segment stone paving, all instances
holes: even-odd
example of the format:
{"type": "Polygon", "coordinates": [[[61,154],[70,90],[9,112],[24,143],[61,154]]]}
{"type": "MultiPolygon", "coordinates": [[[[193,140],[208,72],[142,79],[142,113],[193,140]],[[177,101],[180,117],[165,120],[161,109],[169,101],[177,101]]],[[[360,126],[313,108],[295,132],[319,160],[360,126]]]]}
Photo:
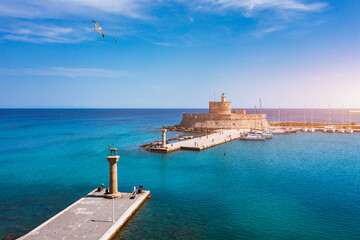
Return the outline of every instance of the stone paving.
{"type": "Polygon", "coordinates": [[[135,199],[130,199],[131,193],[121,193],[122,198],[114,200],[115,218],[115,223],[112,222],[112,199],[108,199],[104,198],[104,191],[98,193],[95,190],[90,193],[79,200],[27,234],[19,239],[23,240],[64,239],[110,239],[127,221],[135,212],[147,198],[150,192],[148,191],[144,191],[137,195],[135,199]]]}

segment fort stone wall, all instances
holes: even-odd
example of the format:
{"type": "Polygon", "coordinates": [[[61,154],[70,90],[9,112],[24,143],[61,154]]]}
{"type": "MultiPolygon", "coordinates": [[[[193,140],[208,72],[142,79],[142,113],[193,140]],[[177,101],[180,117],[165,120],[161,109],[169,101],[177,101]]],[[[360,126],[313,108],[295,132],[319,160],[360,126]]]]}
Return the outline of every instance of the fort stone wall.
{"type": "Polygon", "coordinates": [[[184,113],[183,118],[179,126],[184,128],[205,129],[252,129],[250,128],[261,129],[263,124],[264,129],[270,127],[266,118],[266,114],[237,114],[233,113],[227,114],[218,114],[196,113],[197,114],[191,113],[184,113]]]}
{"type": "Polygon", "coordinates": [[[224,102],[210,101],[209,104],[209,113],[212,114],[231,114],[231,102],[224,102]]]}
{"type": "Polygon", "coordinates": [[[255,129],[268,128],[269,126],[268,122],[266,118],[266,114],[246,114],[246,110],[235,110],[231,114],[231,102],[226,100],[224,92],[221,97],[221,101],[209,101],[209,113],[184,113],[183,118],[179,126],[184,128],[203,129],[255,129]]]}

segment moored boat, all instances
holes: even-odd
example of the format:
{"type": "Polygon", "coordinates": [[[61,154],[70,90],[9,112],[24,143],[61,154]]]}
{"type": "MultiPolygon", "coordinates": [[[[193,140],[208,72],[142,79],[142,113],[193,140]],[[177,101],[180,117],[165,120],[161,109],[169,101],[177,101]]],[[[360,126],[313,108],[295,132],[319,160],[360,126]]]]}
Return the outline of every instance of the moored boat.
{"type": "Polygon", "coordinates": [[[324,133],[335,133],[335,128],[332,126],[325,126],[323,130],[324,133]]]}
{"type": "Polygon", "coordinates": [[[349,127],[350,128],[346,129],[346,133],[351,134],[353,133],[353,129],[349,127]]]}
{"type": "Polygon", "coordinates": [[[287,133],[282,129],[273,129],[272,132],[273,135],[283,135],[287,133]]]}
{"type": "Polygon", "coordinates": [[[273,138],[273,134],[271,133],[265,132],[262,134],[265,138],[266,139],[272,139],[273,138]]]}
{"type": "Polygon", "coordinates": [[[290,128],[289,131],[291,133],[297,133],[298,129],[294,128],[290,128]]]}
{"type": "Polygon", "coordinates": [[[258,134],[245,134],[241,136],[240,139],[240,140],[249,141],[265,141],[265,136],[258,134]]]}
{"type": "Polygon", "coordinates": [[[341,128],[335,130],[339,133],[345,133],[345,129],[341,128]]]}

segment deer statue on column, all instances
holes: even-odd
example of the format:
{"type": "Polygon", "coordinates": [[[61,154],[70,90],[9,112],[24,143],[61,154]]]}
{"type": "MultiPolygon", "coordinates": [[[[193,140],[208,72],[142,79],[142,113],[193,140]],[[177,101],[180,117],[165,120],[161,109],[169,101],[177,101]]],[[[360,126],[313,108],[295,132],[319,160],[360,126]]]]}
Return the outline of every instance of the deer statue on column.
{"type": "Polygon", "coordinates": [[[109,145],[110,155],[112,155],[114,153],[115,156],[117,153],[117,148],[112,148],[110,147],[114,145],[115,144],[110,144],[112,145],[109,145]]]}

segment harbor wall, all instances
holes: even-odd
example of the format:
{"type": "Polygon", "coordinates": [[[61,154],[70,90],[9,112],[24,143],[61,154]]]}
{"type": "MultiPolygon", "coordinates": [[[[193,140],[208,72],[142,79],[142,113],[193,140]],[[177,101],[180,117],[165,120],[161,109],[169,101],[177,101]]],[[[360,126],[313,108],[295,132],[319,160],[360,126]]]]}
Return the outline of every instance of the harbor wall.
{"type": "Polygon", "coordinates": [[[305,122],[286,122],[270,121],[269,124],[272,127],[299,127],[301,128],[306,126],[307,127],[323,127],[331,125],[332,126],[347,128],[350,127],[354,129],[360,129],[360,125],[356,125],[356,122],[351,122],[351,124],[347,122],[348,123],[323,123],[315,122],[313,123],[309,122],[303,123],[305,122]]]}
{"type": "Polygon", "coordinates": [[[211,114],[203,113],[183,113],[183,118],[179,126],[184,128],[205,129],[248,129],[252,128],[261,129],[263,124],[264,128],[270,127],[266,118],[266,114],[239,114],[235,113],[225,114],[217,114],[209,113],[211,114]]]}

